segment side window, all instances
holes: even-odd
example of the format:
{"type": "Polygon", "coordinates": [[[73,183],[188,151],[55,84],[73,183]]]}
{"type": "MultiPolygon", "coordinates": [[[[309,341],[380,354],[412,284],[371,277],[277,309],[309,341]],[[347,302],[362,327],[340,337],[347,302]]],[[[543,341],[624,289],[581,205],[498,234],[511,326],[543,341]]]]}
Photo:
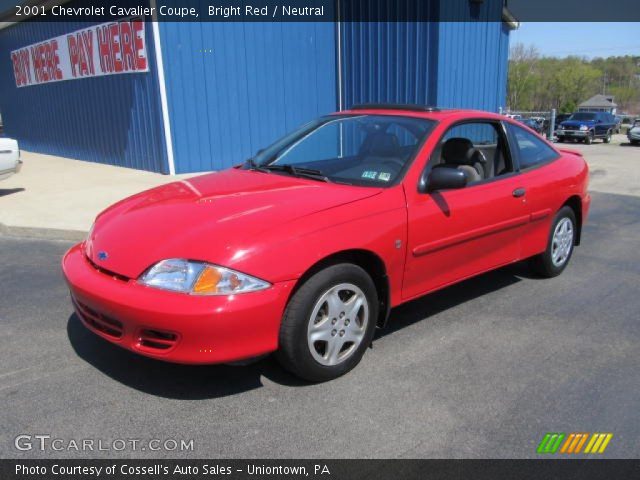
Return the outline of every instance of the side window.
{"type": "Polygon", "coordinates": [[[431,157],[429,168],[439,168],[444,167],[455,168],[464,172],[468,183],[478,182],[514,172],[506,148],[506,143],[497,123],[478,121],[455,125],[449,129],[441,139],[431,157]]]}
{"type": "Polygon", "coordinates": [[[509,124],[509,127],[514,136],[519,155],[520,167],[523,170],[546,162],[555,159],[558,155],[543,139],[536,135],[530,133],[515,125],[509,124]]]}

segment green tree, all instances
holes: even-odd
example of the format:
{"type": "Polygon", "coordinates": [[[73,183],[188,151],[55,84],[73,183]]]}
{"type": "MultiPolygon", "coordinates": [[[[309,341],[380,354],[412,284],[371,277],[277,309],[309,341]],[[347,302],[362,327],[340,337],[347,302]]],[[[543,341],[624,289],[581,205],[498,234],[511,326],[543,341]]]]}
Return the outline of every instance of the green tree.
{"type": "Polygon", "coordinates": [[[542,57],[535,47],[515,44],[510,52],[508,83],[508,107],[513,110],[530,110],[543,111],[555,108],[560,112],[568,112],[575,111],[580,103],[598,93],[613,95],[620,111],[640,113],[640,56],[629,56],[588,59],[574,56],[564,58],[542,57]]]}

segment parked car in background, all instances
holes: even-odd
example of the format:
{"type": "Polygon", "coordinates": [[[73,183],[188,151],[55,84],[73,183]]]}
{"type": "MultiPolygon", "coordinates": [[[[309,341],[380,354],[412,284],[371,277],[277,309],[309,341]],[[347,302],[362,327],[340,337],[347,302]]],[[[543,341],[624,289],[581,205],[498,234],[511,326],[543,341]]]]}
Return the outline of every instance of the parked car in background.
{"type": "Polygon", "coordinates": [[[614,133],[616,134],[620,134],[621,130],[622,121],[622,117],[618,116],[615,116],[614,118],[615,122],[614,133]]]}
{"type": "Polygon", "coordinates": [[[542,126],[543,125],[545,121],[545,117],[539,116],[532,116],[531,119],[535,121],[542,126]]]}
{"type": "Polygon", "coordinates": [[[0,180],[6,179],[13,174],[19,172],[22,165],[22,161],[20,158],[20,151],[18,146],[18,142],[14,139],[0,137],[0,180]]]}
{"type": "Polygon", "coordinates": [[[612,135],[616,126],[615,118],[612,114],[601,112],[575,112],[569,119],[562,122],[556,132],[559,143],[568,140],[575,140],[582,141],[587,144],[591,144],[594,139],[603,139],[604,143],[610,143],[612,135]]]}
{"type": "Polygon", "coordinates": [[[274,352],[285,369],[310,381],[324,381],[343,375],[356,366],[371,344],[376,328],[386,325],[391,308],[470,277],[528,258],[536,273],[549,278],[561,274],[569,262],[589,212],[588,167],[581,153],[558,149],[517,122],[495,113],[401,105],[363,105],[312,121],[233,168],[164,185],[122,200],[98,215],[86,240],[72,247],[63,258],[62,267],[78,317],[88,329],[116,345],[156,359],[179,363],[202,364],[230,362],[274,352]]]}
{"type": "Polygon", "coordinates": [[[521,123],[527,126],[538,133],[539,134],[543,133],[544,129],[543,127],[543,123],[539,122],[535,119],[531,118],[524,118],[526,119],[517,120],[521,123]]]}
{"type": "Polygon", "coordinates": [[[630,128],[627,133],[627,136],[631,144],[634,145],[640,144],[640,118],[639,118],[635,120],[633,124],[630,128]]]}
{"type": "Polygon", "coordinates": [[[555,118],[555,126],[556,130],[558,129],[560,124],[564,121],[569,119],[571,115],[572,114],[561,113],[559,114],[557,114],[555,118]]]}

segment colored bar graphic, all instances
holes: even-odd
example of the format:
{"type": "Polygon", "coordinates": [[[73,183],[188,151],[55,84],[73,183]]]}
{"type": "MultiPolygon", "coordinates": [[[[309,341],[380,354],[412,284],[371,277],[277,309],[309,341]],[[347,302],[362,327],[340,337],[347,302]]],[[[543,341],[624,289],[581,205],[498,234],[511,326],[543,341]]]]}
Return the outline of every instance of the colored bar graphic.
{"type": "Polygon", "coordinates": [[[545,434],[537,449],[537,454],[553,454],[557,452],[564,454],[577,454],[581,453],[590,454],[600,454],[604,453],[613,436],[613,433],[598,433],[574,432],[569,434],[554,432],[550,432],[545,434]],[[582,450],[586,442],[586,449],[582,450]],[[562,442],[566,437],[566,441],[562,442]]]}
{"type": "Polygon", "coordinates": [[[606,449],[613,435],[612,433],[594,433],[588,443],[584,453],[598,454],[602,454],[606,449]]]}
{"type": "Polygon", "coordinates": [[[589,433],[571,433],[567,438],[560,451],[560,453],[575,454],[580,453],[582,447],[586,441],[589,436],[589,433]]]}
{"type": "Polygon", "coordinates": [[[562,441],[565,437],[565,433],[547,433],[542,440],[539,445],[537,449],[537,453],[542,454],[551,454],[556,453],[562,441]]]}

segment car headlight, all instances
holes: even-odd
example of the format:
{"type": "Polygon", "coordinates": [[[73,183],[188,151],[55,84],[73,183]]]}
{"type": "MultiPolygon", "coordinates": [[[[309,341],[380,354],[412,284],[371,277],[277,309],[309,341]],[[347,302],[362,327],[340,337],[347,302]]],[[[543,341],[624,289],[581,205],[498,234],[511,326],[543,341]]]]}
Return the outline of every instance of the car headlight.
{"type": "Polygon", "coordinates": [[[589,127],[585,125],[582,125],[578,128],[582,131],[590,130],[589,129],[589,127]]]}
{"type": "Polygon", "coordinates": [[[198,262],[179,259],[168,259],[159,262],[146,271],[140,278],[139,282],[147,286],[179,292],[197,295],[227,295],[252,292],[269,288],[271,284],[257,278],[223,267],[202,262],[198,262]]]}

